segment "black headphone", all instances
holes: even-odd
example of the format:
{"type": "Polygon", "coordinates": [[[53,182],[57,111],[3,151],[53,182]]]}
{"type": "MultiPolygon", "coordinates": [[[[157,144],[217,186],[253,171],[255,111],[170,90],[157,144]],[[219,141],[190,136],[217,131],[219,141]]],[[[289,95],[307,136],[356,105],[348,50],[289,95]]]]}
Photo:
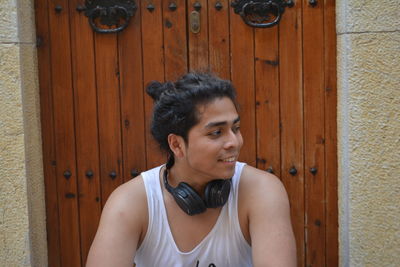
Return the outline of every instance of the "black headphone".
{"type": "Polygon", "coordinates": [[[205,212],[207,208],[215,208],[223,206],[227,201],[230,193],[231,185],[231,179],[217,179],[211,181],[206,185],[204,195],[204,199],[188,184],[184,182],[179,183],[179,185],[175,188],[168,184],[168,168],[166,168],[163,175],[164,183],[166,189],[172,195],[179,206],[184,212],[191,216],[205,212]]]}

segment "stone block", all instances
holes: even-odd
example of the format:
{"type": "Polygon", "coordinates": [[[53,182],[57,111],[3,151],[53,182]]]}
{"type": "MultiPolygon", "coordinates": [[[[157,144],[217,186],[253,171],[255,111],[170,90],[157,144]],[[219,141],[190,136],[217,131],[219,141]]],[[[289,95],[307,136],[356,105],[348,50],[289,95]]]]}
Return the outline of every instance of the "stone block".
{"type": "Polygon", "coordinates": [[[371,0],[367,1],[363,0],[354,0],[350,1],[346,0],[338,0],[336,3],[337,33],[362,32],[394,31],[400,31],[400,5],[399,1],[387,0],[371,0]]]}
{"type": "Polygon", "coordinates": [[[30,266],[30,249],[29,226],[27,192],[25,156],[24,131],[22,105],[20,62],[20,52],[19,45],[15,44],[0,44],[0,124],[0,168],[2,176],[0,180],[0,241],[0,257],[2,266],[30,266]]]}
{"type": "Polygon", "coordinates": [[[400,174],[399,155],[400,136],[400,32],[387,32],[381,33],[346,34],[338,36],[338,135],[340,166],[339,177],[342,199],[340,203],[340,216],[345,216],[347,211],[349,258],[349,266],[395,266],[400,260],[400,204],[400,185],[398,181],[400,174]],[[344,158],[349,161],[343,163],[344,158]]]}
{"type": "Polygon", "coordinates": [[[19,42],[26,43],[34,43],[36,39],[35,19],[34,16],[34,5],[33,0],[21,0],[19,1],[18,2],[17,8],[18,20],[18,32],[19,42]]]}
{"type": "Polygon", "coordinates": [[[17,5],[16,0],[0,0],[0,26],[1,24],[0,31],[0,43],[9,42],[17,42],[18,40],[18,34],[17,11],[17,5]]]}

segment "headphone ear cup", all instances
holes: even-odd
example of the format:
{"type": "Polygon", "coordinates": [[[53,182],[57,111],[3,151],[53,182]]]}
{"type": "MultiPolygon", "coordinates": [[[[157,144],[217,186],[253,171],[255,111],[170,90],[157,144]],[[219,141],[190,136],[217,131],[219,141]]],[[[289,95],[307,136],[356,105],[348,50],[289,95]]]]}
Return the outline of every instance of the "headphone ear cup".
{"type": "Polygon", "coordinates": [[[192,216],[193,215],[201,213],[205,211],[206,210],[206,206],[204,202],[200,196],[198,194],[191,186],[184,182],[181,182],[177,187],[173,189],[173,193],[172,194],[175,200],[182,210],[186,212],[187,214],[192,216]]]}
{"type": "Polygon", "coordinates": [[[216,208],[224,205],[227,201],[229,197],[231,186],[231,179],[225,180],[227,179],[218,179],[212,181],[208,183],[205,189],[205,195],[204,199],[206,207],[209,208],[216,208]]]}

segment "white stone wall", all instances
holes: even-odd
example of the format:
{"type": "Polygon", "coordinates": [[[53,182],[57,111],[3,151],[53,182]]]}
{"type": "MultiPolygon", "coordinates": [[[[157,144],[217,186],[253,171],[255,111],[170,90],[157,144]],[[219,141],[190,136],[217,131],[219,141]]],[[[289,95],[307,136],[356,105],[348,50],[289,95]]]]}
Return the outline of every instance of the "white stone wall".
{"type": "Polygon", "coordinates": [[[355,0],[351,1],[337,0],[338,84],[338,129],[339,174],[340,260],[341,266],[399,266],[400,260],[400,123],[400,0],[394,0],[355,0]]]}
{"type": "Polygon", "coordinates": [[[47,266],[47,249],[46,240],[44,191],[41,144],[40,123],[40,108],[37,77],[37,67],[33,0],[0,0],[0,130],[0,174],[0,266],[47,266]]]}

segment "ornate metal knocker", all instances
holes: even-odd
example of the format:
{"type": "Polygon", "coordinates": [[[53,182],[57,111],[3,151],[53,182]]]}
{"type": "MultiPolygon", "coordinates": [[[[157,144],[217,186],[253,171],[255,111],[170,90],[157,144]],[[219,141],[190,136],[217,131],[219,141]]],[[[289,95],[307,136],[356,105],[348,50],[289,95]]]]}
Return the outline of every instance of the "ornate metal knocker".
{"type": "Polygon", "coordinates": [[[120,32],[128,26],[130,18],[134,15],[137,9],[137,6],[134,0],[85,0],[85,7],[77,7],[78,11],[85,11],[85,15],[89,18],[89,23],[95,32],[102,33],[113,33],[120,32]],[[115,28],[100,28],[98,24],[104,25],[109,27],[116,26],[115,28]]]}
{"type": "Polygon", "coordinates": [[[266,28],[271,27],[279,23],[286,6],[291,7],[294,5],[293,1],[273,0],[237,0],[231,3],[235,13],[240,15],[245,23],[250,26],[260,28],[266,28]]]}

